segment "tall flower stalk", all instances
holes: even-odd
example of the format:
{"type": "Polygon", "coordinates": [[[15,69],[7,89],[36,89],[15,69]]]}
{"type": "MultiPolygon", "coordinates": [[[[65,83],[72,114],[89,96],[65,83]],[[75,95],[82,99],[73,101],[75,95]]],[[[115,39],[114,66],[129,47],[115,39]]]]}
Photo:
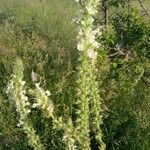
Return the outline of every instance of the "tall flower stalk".
{"type": "Polygon", "coordinates": [[[13,74],[12,79],[11,78],[9,85],[8,83],[7,93],[9,93],[10,99],[12,99],[14,102],[16,106],[16,111],[18,112],[19,116],[19,123],[17,125],[18,127],[22,127],[24,131],[27,135],[29,143],[35,150],[44,150],[44,146],[42,145],[40,140],[38,136],[37,136],[33,127],[32,126],[31,122],[29,120],[28,115],[31,111],[29,107],[30,103],[29,105],[28,97],[26,96],[25,81],[23,81],[23,72],[24,70],[22,62],[20,59],[17,59],[14,66],[13,74]]]}
{"type": "Polygon", "coordinates": [[[79,21],[78,19],[79,27],[79,33],[77,38],[79,42],[78,41],[77,47],[80,53],[78,71],[78,77],[77,82],[78,86],[77,91],[77,109],[76,113],[77,117],[76,122],[76,136],[79,148],[79,149],[83,149],[86,150],[90,149],[90,133],[92,132],[95,137],[94,137],[99,145],[99,149],[103,150],[105,149],[105,145],[102,140],[102,136],[103,136],[100,126],[102,123],[102,115],[100,114],[101,110],[101,100],[99,94],[98,84],[96,80],[96,71],[95,64],[97,57],[97,53],[96,48],[97,50],[100,46],[100,45],[96,40],[97,35],[100,34],[100,30],[93,25],[94,20],[93,17],[98,13],[97,8],[99,4],[100,0],[75,0],[78,2],[82,5],[81,16],[79,21]]]}
{"type": "Polygon", "coordinates": [[[70,118],[65,121],[64,121],[62,116],[58,117],[57,116],[55,113],[54,106],[53,102],[50,100],[49,95],[50,97],[50,92],[47,90],[46,92],[41,86],[40,88],[40,83],[35,83],[34,81],[35,87],[35,89],[30,89],[30,94],[32,94],[35,98],[34,104],[32,106],[33,108],[37,108],[36,107],[41,110],[44,116],[48,118],[51,118],[53,123],[53,129],[60,129],[64,131],[62,141],[63,141],[65,145],[65,149],[68,150],[76,150],[76,147],[74,137],[74,133],[73,135],[74,129],[73,124],[71,118],[70,118]]]}
{"type": "Polygon", "coordinates": [[[34,83],[36,88],[34,89],[30,89],[30,95],[31,93],[34,97],[35,95],[35,100],[32,106],[33,108],[37,108],[36,107],[40,109],[41,109],[41,110],[46,118],[50,118],[50,117],[54,118],[53,111],[54,111],[54,107],[53,102],[50,100],[49,95],[50,97],[50,92],[48,90],[46,91],[40,87],[40,83],[34,83]]]}

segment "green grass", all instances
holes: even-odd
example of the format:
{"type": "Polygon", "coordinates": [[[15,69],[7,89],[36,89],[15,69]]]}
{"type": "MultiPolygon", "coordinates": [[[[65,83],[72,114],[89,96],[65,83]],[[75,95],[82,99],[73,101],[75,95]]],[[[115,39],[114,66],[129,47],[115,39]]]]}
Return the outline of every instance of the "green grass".
{"type": "Polygon", "coordinates": [[[45,34],[49,37],[53,39],[58,39],[62,44],[67,46],[71,46],[72,42],[74,39],[74,30],[72,22],[73,16],[75,15],[76,11],[75,3],[68,0],[61,0],[63,1],[58,0],[52,1],[54,0],[43,0],[45,1],[35,0],[37,1],[31,0],[22,1],[14,0],[3,0],[0,2],[1,6],[1,11],[3,11],[11,15],[12,16],[14,16],[14,20],[16,24],[19,24],[25,27],[34,27],[35,26],[37,30],[40,34],[45,34]]]}

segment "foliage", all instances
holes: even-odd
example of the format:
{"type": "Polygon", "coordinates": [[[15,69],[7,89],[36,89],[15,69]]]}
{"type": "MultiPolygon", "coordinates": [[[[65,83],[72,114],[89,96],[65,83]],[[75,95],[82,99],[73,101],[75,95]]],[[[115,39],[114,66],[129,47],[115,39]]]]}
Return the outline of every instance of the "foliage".
{"type": "Polygon", "coordinates": [[[110,23],[108,31],[104,34],[103,38],[99,39],[104,43],[110,62],[110,70],[107,76],[103,82],[102,87],[104,91],[103,95],[106,102],[108,111],[106,115],[107,117],[104,121],[106,126],[107,146],[108,149],[148,149],[149,141],[149,135],[148,133],[150,129],[149,124],[149,117],[145,113],[147,112],[140,110],[144,104],[145,111],[149,109],[149,81],[148,83],[149,77],[145,76],[149,70],[148,64],[149,60],[149,32],[150,28],[147,20],[146,20],[140,16],[139,11],[135,8],[131,7],[130,12],[126,10],[127,7],[121,8],[120,7],[121,11],[118,10],[117,13],[110,18],[110,23]],[[145,124],[141,126],[141,124],[138,119],[141,118],[140,120],[146,119],[145,124]],[[140,117],[139,112],[143,114],[140,117]]]}

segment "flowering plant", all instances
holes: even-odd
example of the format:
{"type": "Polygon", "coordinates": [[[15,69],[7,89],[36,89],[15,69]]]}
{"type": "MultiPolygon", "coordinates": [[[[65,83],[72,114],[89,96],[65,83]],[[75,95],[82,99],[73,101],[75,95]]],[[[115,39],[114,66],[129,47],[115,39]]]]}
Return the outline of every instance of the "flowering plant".
{"type": "MultiPolygon", "coordinates": [[[[44,92],[44,89],[40,87],[40,83],[36,82],[37,78],[36,74],[32,70],[32,79],[36,88],[28,90],[35,98],[34,105],[33,103],[32,108],[36,108],[36,107],[42,111],[45,117],[52,119],[53,125],[53,129],[62,129],[64,133],[62,139],[65,143],[67,150],[73,150],[77,149],[86,150],[90,150],[91,146],[92,140],[96,141],[95,145],[98,145],[97,149],[105,150],[105,145],[102,140],[103,135],[100,126],[103,122],[101,112],[101,99],[99,93],[98,84],[96,80],[96,70],[95,63],[97,59],[97,50],[101,45],[96,40],[97,36],[101,34],[100,29],[95,27],[93,24],[94,20],[93,17],[97,12],[97,7],[99,3],[99,0],[85,0],[83,1],[79,1],[83,7],[81,13],[81,20],[78,21],[79,25],[79,33],[77,38],[79,42],[78,41],[77,48],[80,53],[78,69],[77,86],[76,115],[75,124],[71,118],[65,120],[63,117],[58,117],[54,112],[54,107],[53,102],[49,99],[50,93],[48,90],[44,92]]],[[[40,141],[39,137],[36,135],[34,130],[28,118],[28,113],[30,113],[28,97],[26,95],[26,91],[24,87],[25,83],[23,80],[23,66],[22,62],[19,58],[16,62],[14,70],[14,74],[10,83],[8,87],[8,91],[14,100],[16,104],[17,110],[20,115],[20,120],[18,126],[22,126],[28,137],[30,145],[35,149],[39,150],[44,148],[40,141]]]]}
{"type": "Polygon", "coordinates": [[[81,17],[82,15],[80,22],[78,19],[79,27],[79,33],[77,38],[78,40],[77,48],[80,52],[78,71],[78,77],[77,82],[78,86],[77,91],[77,101],[76,103],[77,107],[76,116],[77,114],[76,127],[76,133],[78,144],[80,149],[90,149],[90,144],[92,139],[96,139],[96,142],[99,144],[98,148],[103,150],[105,149],[105,145],[102,140],[102,132],[100,126],[102,123],[102,116],[100,113],[102,109],[101,108],[101,100],[99,94],[98,84],[96,80],[96,71],[95,64],[97,57],[97,53],[96,49],[100,47],[102,45],[96,41],[97,35],[101,35],[100,29],[95,27],[93,23],[94,21],[93,17],[95,16],[98,11],[97,10],[100,0],[87,0],[81,1],[77,0],[82,6],[81,17]],[[90,133],[93,135],[90,141],[90,133]]]}
{"type": "Polygon", "coordinates": [[[44,150],[44,146],[41,143],[40,138],[36,134],[34,128],[33,128],[31,123],[29,120],[28,115],[31,111],[29,107],[30,105],[29,100],[28,102],[28,97],[26,96],[25,81],[23,81],[23,70],[24,70],[22,61],[18,58],[15,63],[12,78],[9,83],[7,89],[7,93],[9,94],[9,98],[13,100],[15,102],[16,108],[17,113],[18,111],[19,117],[19,123],[16,125],[19,127],[23,126],[22,127],[24,131],[27,135],[29,143],[35,150],[44,150]]]}

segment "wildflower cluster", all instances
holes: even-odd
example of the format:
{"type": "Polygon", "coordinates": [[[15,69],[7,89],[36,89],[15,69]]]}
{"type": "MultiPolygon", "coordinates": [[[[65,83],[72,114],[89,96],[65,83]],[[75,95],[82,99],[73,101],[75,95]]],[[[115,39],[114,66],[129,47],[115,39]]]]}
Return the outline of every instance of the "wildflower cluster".
{"type": "Polygon", "coordinates": [[[22,126],[23,129],[27,135],[29,142],[30,145],[36,150],[43,150],[44,148],[44,147],[41,143],[39,138],[36,134],[35,131],[32,126],[28,118],[28,115],[31,111],[29,107],[30,103],[29,105],[28,97],[26,95],[25,85],[25,81],[23,81],[23,65],[21,60],[19,59],[17,59],[15,63],[13,75],[11,80],[10,81],[9,85],[8,83],[7,93],[8,93],[10,97],[9,98],[14,100],[16,107],[16,111],[18,112],[19,116],[19,123],[17,125],[18,127],[22,126]]]}
{"type": "Polygon", "coordinates": [[[53,111],[54,109],[53,102],[49,99],[50,93],[47,89],[46,93],[40,86],[40,83],[35,83],[35,87],[37,88],[30,90],[30,93],[35,96],[36,100],[32,106],[32,108],[36,108],[37,107],[43,111],[43,113],[47,118],[52,117],[53,117],[53,111]]]}
{"type": "MultiPolygon", "coordinates": [[[[71,119],[67,119],[67,121],[64,121],[62,117],[57,117],[54,111],[54,107],[53,102],[49,99],[50,93],[48,90],[46,91],[40,87],[40,83],[35,83],[35,80],[33,80],[33,81],[35,85],[35,89],[30,89],[30,94],[31,94],[35,97],[35,101],[33,105],[32,104],[32,108],[36,108],[36,107],[42,110],[42,111],[45,116],[45,117],[50,118],[51,116],[53,124],[53,129],[59,129],[63,130],[64,134],[62,135],[64,135],[62,139],[62,140],[65,144],[65,149],[68,150],[74,150],[76,149],[75,142],[73,135],[74,130],[73,126],[72,121],[71,119]]],[[[33,76],[33,71],[32,74],[33,76]]]]}
{"type": "Polygon", "coordinates": [[[80,24],[78,30],[78,36],[77,38],[79,42],[77,45],[77,48],[78,50],[83,52],[86,53],[87,56],[94,61],[97,57],[97,54],[96,49],[100,47],[100,42],[99,44],[96,40],[96,38],[100,33],[101,35],[100,28],[95,28],[93,24],[94,20],[93,16],[97,13],[97,7],[99,3],[99,0],[94,0],[96,1],[90,0],[86,0],[82,2],[83,7],[84,5],[82,12],[81,10],[81,15],[82,17],[79,22],[80,22],[80,24]]]}
{"type": "Polygon", "coordinates": [[[94,20],[93,18],[95,14],[96,16],[97,11],[97,7],[99,4],[100,0],[86,0],[82,1],[76,1],[78,2],[82,5],[82,9],[81,13],[82,19],[76,23],[80,22],[78,32],[79,30],[78,38],[77,36],[78,41],[77,48],[78,49],[80,53],[78,71],[78,77],[77,82],[78,86],[77,91],[77,103],[76,101],[77,108],[76,113],[77,117],[76,122],[76,127],[75,131],[77,136],[77,140],[79,147],[79,149],[86,149],[86,150],[90,149],[90,138],[89,136],[90,132],[94,132],[95,137],[91,137],[96,139],[100,149],[104,150],[105,149],[105,145],[102,140],[102,132],[100,126],[102,123],[102,115],[100,115],[101,109],[101,100],[99,94],[98,84],[96,80],[96,72],[95,64],[97,57],[97,53],[96,49],[100,47],[101,46],[96,40],[97,36],[101,35],[100,28],[96,28],[93,24],[94,20]]]}

